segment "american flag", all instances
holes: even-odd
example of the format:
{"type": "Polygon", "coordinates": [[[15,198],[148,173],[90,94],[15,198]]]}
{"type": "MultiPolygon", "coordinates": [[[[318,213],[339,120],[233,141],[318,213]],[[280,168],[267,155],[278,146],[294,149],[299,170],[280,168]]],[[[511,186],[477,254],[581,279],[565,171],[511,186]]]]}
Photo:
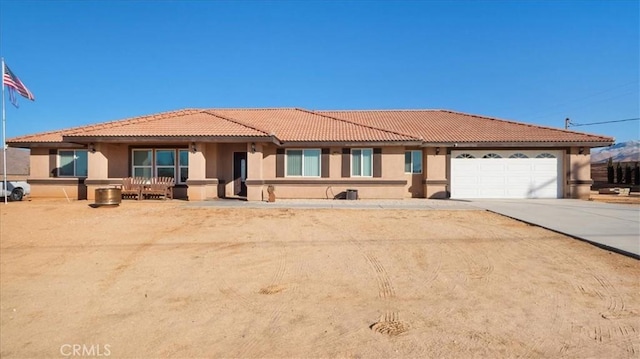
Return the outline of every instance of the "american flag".
{"type": "Polygon", "coordinates": [[[34,101],[36,99],[33,95],[20,80],[17,76],[16,77],[6,64],[4,64],[3,79],[3,84],[7,86],[10,90],[14,90],[18,92],[22,96],[30,100],[34,101]]]}

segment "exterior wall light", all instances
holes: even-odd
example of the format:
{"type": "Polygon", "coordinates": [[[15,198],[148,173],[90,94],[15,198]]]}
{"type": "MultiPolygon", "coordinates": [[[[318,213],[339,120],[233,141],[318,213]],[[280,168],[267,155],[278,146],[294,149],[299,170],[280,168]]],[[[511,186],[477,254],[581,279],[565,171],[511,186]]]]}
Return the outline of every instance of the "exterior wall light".
{"type": "Polygon", "coordinates": [[[95,153],[96,151],[94,143],[89,143],[88,145],[88,149],[91,153],[95,153]]]}
{"type": "Polygon", "coordinates": [[[438,155],[440,152],[440,147],[436,147],[435,150],[436,155],[438,155]]]}
{"type": "Polygon", "coordinates": [[[190,145],[191,150],[194,154],[197,150],[197,147],[195,143],[196,142],[192,142],[190,145]]]}
{"type": "Polygon", "coordinates": [[[252,142],[250,146],[252,147],[250,147],[251,149],[251,153],[255,153],[256,149],[256,146],[254,142],[252,142]]]}
{"type": "Polygon", "coordinates": [[[579,154],[584,154],[584,147],[580,147],[579,150],[579,154]]]}

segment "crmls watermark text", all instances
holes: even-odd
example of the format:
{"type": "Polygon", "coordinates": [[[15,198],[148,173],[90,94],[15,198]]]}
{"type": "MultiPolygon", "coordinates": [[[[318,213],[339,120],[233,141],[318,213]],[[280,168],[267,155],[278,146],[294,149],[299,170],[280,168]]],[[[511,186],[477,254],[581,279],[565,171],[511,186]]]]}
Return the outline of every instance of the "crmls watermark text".
{"type": "Polygon", "coordinates": [[[60,348],[60,355],[67,357],[107,357],[111,355],[111,346],[108,344],[89,344],[91,345],[83,344],[63,344],[60,348]]]}

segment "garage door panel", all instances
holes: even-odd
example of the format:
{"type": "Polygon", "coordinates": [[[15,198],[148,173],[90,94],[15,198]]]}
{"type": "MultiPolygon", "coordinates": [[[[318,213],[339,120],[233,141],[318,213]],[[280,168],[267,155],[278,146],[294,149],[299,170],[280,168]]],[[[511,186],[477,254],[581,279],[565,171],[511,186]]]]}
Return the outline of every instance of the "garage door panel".
{"type": "MultiPolygon", "coordinates": [[[[479,168],[480,171],[489,171],[493,173],[501,173],[505,172],[505,165],[501,163],[494,163],[496,164],[488,163],[480,163],[479,168]]],[[[478,160],[481,161],[492,162],[495,160],[478,160]]]]}
{"type": "Polygon", "coordinates": [[[529,163],[512,163],[514,162],[507,164],[506,169],[506,171],[513,173],[521,173],[526,174],[528,177],[533,169],[533,166],[529,163]]]}
{"type": "Polygon", "coordinates": [[[509,177],[505,177],[505,184],[509,186],[513,186],[522,185],[528,187],[531,182],[531,180],[530,176],[507,176],[509,177]]]}
{"type": "MultiPolygon", "coordinates": [[[[550,151],[527,151],[528,158],[481,158],[490,151],[465,151],[476,158],[455,158],[459,151],[452,151],[451,168],[451,198],[559,198],[561,191],[561,155],[559,151],[553,152],[558,158],[536,158],[536,154],[550,151]]],[[[507,157],[510,151],[502,151],[501,155],[507,157]]]]}

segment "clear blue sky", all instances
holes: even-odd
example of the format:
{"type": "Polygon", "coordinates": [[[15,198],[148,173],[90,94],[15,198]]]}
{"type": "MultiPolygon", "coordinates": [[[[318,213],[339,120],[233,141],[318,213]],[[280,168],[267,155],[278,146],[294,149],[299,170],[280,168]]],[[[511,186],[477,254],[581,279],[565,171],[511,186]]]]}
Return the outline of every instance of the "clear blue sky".
{"type": "MultiPolygon", "coordinates": [[[[577,124],[640,118],[640,1],[491,1],[333,2],[93,1],[22,1],[0,0],[0,53],[37,99],[33,103],[21,97],[19,110],[7,103],[7,137],[185,108],[204,107],[300,107],[310,109],[447,109],[562,128],[566,116],[577,124]]],[[[572,129],[616,137],[617,142],[640,139],[640,121],[631,121],[572,129]]]]}

